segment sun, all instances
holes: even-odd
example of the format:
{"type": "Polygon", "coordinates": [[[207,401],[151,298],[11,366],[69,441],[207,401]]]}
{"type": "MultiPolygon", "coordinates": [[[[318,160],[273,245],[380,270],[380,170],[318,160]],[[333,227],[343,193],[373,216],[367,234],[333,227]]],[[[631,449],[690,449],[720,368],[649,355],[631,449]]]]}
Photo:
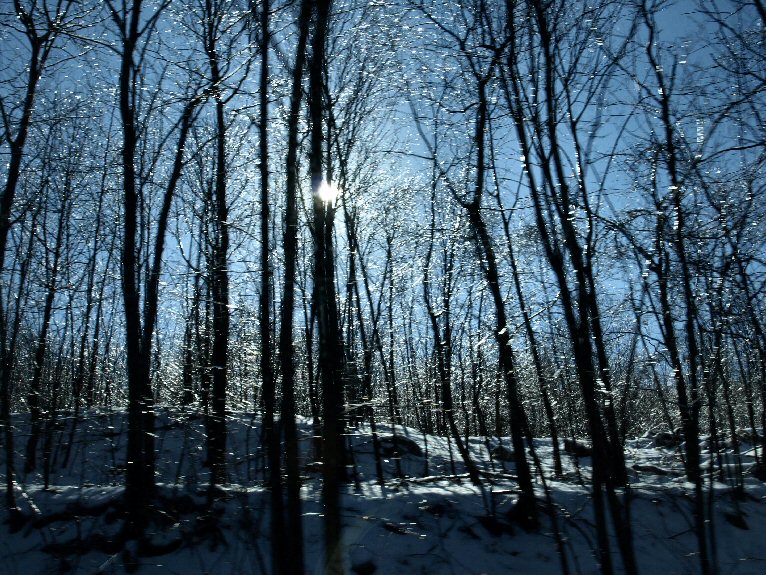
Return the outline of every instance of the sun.
{"type": "Polygon", "coordinates": [[[327,203],[334,203],[337,198],[339,194],[338,188],[332,184],[327,182],[327,181],[323,179],[317,190],[317,195],[322,202],[327,203]]]}

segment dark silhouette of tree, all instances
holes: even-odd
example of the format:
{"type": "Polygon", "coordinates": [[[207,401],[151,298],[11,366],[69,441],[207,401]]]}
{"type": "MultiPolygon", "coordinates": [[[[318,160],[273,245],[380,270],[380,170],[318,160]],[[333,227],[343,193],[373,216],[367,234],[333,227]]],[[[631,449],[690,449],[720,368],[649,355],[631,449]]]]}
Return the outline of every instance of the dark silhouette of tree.
{"type": "MultiPolygon", "coordinates": [[[[63,179],[60,185],[56,185],[57,179],[50,174],[43,174],[41,181],[40,199],[43,205],[41,216],[41,250],[43,254],[43,272],[42,284],[44,292],[44,302],[40,320],[40,327],[35,344],[32,375],[27,392],[27,403],[30,413],[30,433],[26,443],[24,472],[28,474],[36,470],[38,446],[44,423],[53,417],[52,408],[55,398],[44,392],[44,371],[49,349],[49,333],[53,312],[53,307],[60,288],[62,265],[65,255],[65,238],[67,223],[72,216],[72,197],[74,193],[75,177],[73,161],[77,159],[77,153],[66,155],[63,179]],[[55,234],[53,239],[48,237],[49,232],[55,234]],[[51,218],[56,224],[48,223],[51,218]]],[[[46,157],[42,163],[43,170],[52,169],[51,164],[55,164],[56,156],[62,155],[55,134],[42,153],[46,157]]]]}
{"type": "Polygon", "coordinates": [[[192,93],[186,98],[174,127],[178,134],[175,148],[170,155],[170,171],[162,193],[160,211],[157,217],[152,249],[146,256],[141,241],[147,235],[145,219],[139,216],[146,180],[137,170],[139,145],[143,132],[141,122],[147,119],[139,113],[142,94],[142,67],[149,37],[167,4],[159,5],[144,13],[142,0],[120,5],[108,0],[106,5],[118,36],[117,49],[120,63],[118,93],[122,138],[121,156],[124,230],[121,263],[121,275],[125,320],[125,340],[128,382],[128,437],[125,486],[126,534],[127,538],[141,538],[149,517],[148,513],[156,491],[155,474],[156,462],[154,425],[155,417],[152,383],[152,352],[159,305],[159,288],[166,234],[172,201],[185,163],[185,148],[196,111],[203,99],[203,93],[192,93]]]}
{"type": "MultiPolygon", "coordinates": [[[[567,34],[561,17],[563,4],[532,2],[511,3],[506,17],[505,32],[507,47],[501,74],[507,106],[513,119],[525,170],[524,175],[532,202],[537,229],[549,266],[560,288],[561,306],[567,328],[593,448],[593,475],[600,554],[605,574],[612,571],[603,501],[606,497],[626,571],[634,573],[636,568],[629,525],[625,520],[626,512],[615,489],[627,482],[622,445],[614,409],[612,378],[598,297],[594,258],[597,253],[595,216],[588,177],[590,157],[581,123],[585,110],[594,105],[601,86],[613,79],[614,58],[586,61],[584,57],[588,35],[567,34]],[[589,68],[592,81],[586,91],[575,96],[574,78],[589,68]],[[571,178],[565,142],[571,145],[577,168],[571,178]],[[584,218],[585,233],[578,231],[577,212],[584,218]],[[530,72],[537,80],[533,89],[529,89],[528,76],[530,72]]],[[[588,9],[588,17],[602,25],[615,16],[607,2],[588,9]]],[[[619,56],[623,48],[618,44],[610,48],[619,56]]]]}
{"type": "MultiPolygon", "coordinates": [[[[56,50],[61,42],[61,37],[74,27],[78,16],[84,17],[85,13],[73,0],[61,0],[40,5],[36,2],[14,0],[8,13],[3,8],[2,19],[15,39],[7,45],[21,45],[26,56],[23,69],[15,72],[20,80],[21,92],[0,95],[0,114],[2,121],[0,128],[0,144],[8,146],[9,152],[7,170],[0,200],[0,269],[5,275],[9,233],[14,222],[13,209],[21,174],[26,144],[33,121],[39,86],[44,74],[53,62],[56,50]]],[[[16,330],[13,323],[9,323],[4,293],[0,301],[0,421],[6,449],[6,502],[13,525],[19,521],[20,515],[15,499],[14,441],[10,419],[12,391],[12,376],[15,350],[16,330]]]]}
{"type": "MultiPolygon", "coordinates": [[[[499,63],[497,56],[480,57],[466,47],[492,31],[484,28],[487,21],[477,5],[470,21],[463,22],[460,16],[454,17],[463,27],[454,29],[421,7],[424,16],[438,27],[458,57],[461,73],[457,80],[449,78],[444,82],[465,82],[474,101],[467,104],[459,102],[455,107],[469,110],[476,115],[472,119],[473,134],[469,146],[473,157],[471,169],[471,180],[456,184],[441,166],[435,144],[419,123],[418,128],[431,156],[435,171],[433,178],[446,186],[455,201],[464,211],[471,229],[478,260],[492,299],[496,323],[492,333],[498,345],[498,363],[505,386],[510,414],[511,438],[519,485],[523,495],[517,504],[514,517],[526,526],[533,527],[537,522],[534,489],[531,472],[526,456],[524,440],[528,430],[528,422],[521,398],[505,302],[501,288],[498,259],[482,208],[483,199],[486,192],[486,176],[489,163],[487,130],[490,116],[488,86],[496,74],[499,63]]],[[[442,397],[449,418],[451,412],[451,392],[443,387],[442,397]]],[[[454,104],[445,98],[445,102],[437,104],[449,113],[454,104]]],[[[430,308],[431,322],[435,329],[435,316],[430,308]]],[[[446,85],[440,89],[445,95],[450,93],[446,85]]],[[[458,438],[458,450],[464,451],[458,438]]],[[[439,340],[449,341],[446,335],[439,340]]],[[[460,454],[467,460],[467,453],[460,454]]]]}
{"type": "MultiPolygon", "coordinates": [[[[295,573],[304,573],[303,543],[303,531],[301,513],[298,440],[296,417],[296,360],[294,320],[298,246],[299,134],[303,96],[303,81],[307,58],[307,47],[311,26],[313,0],[302,0],[298,17],[298,36],[292,73],[287,129],[285,204],[283,247],[284,254],[283,291],[280,309],[279,362],[282,379],[282,401],[281,418],[284,429],[287,475],[287,511],[286,518],[281,517],[284,507],[282,501],[280,469],[279,437],[273,427],[273,421],[266,420],[265,425],[272,425],[271,438],[267,437],[269,453],[270,471],[273,509],[272,538],[273,559],[276,573],[295,573]]],[[[273,395],[274,389],[264,391],[273,395]]]]}
{"type": "Polygon", "coordinates": [[[229,185],[228,130],[227,105],[238,93],[248,73],[252,59],[249,54],[238,60],[239,39],[243,37],[244,27],[231,14],[237,7],[237,3],[230,0],[200,0],[196,8],[199,19],[198,34],[206,58],[208,70],[208,92],[214,106],[214,174],[209,201],[212,212],[210,236],[210,260],[209,281],[212,304],[211,380],[210,409],[208,413],[208,462],[211,472],[211,491],[216,485],[226,482],[226,398],[230,358],[230,282],[229,278],[230,236],[230,213],[227,189],[229,185]],[[243,70],[236,70],[241,65],[243,70]]]}

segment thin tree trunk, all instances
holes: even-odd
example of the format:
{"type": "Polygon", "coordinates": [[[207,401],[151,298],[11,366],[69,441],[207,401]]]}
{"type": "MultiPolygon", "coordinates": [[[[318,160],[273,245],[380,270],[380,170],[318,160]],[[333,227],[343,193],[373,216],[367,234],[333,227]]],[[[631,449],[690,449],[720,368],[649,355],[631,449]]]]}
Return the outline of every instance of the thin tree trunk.
{"type": "Polygon", "coordinates": [[[344,383],[342,362],[344,351],[339,325],[334,273],[335,259],[333,241],[335,208],[321,198],[319,193],[321,186],[331,184],[325,180],[323,163],[324,121],[324,77],[325,49],[330,13],[330,0],[316,0],[314,32],[309,70],[309,115],[311,130],[309,161],[313,202],[314,266],[314,291],[317,302],[320,377],[323,404],[322,441],[323,472],[322,499],[324,512],[326,572],[330,575],[341,575],[344,571],[340,495],[342,483],[346,478],[345,466],[346,462],[343,434],[343,407],[344,383]]]}
{"type": "Polygon", "coordinates": [[[295,417],[296,413],[295,398],[296,375],[293,320],[294,316],[296,280],[296,263],[298,252],[298,214],[297,203],[298,181],[298,135],[303,88],[304,69],[306,62],[306,51],[311,19],[312,0],[302,0],[298,22],[299,32],[293,71],[289,114],[286,165],[285,229],[283,241],[284,257],[284,280],[280,316],[279,358],[282,377],[282,419],[284,428],[287,474],[287,527],[290,537],[284,532],[277,535],[283,539],[277,543],[289,550],[284,557],[284,572],[299,575],[304,572],[303,541],[303,530],[301,516],[298,437],[295,417]]]}
{"type": "Polygon", "coordinates": [[[259,15],[260,33],[260,52],[261,62],[259,84],[259,167],[261,190],[260,223],[261,237],[261,259],[259,323],[261,357],[260,362],[264,411],[263,424],[263,442],[266,447],[271,506],[271,544],[274,573],[284,573],[287,562],[285,520],[281,457],[281,440],[275,420],[276,408],[276,381],[273,365],[273,345],[271,321],[272,268],[269,254],[271,250],[270,228],[269,165],[268,119],[270,34],[270,0],[263,0],[259,15]]]}
{"type": "MultiPolygon", "coordinates": [[[[438,380],[436,405],[440,405],[442,415],[449,431],[449,437],[455,441],[457,449],[473,484],[480,487],[482,483],[477,467],[460,435],[454,416],[454,404],[452,390],[452,373],[451,362],[453,338],[450,312],[451,308],[454,264],[454,245],[445,248],[444,261],[444,276],[441,288],[441,300],[437,311],[431,296],[432,284],[430,271],[434,248],[436,229],[436,196],[438,172],[435,165],[435,157],[431,183],[430,220],[428,246],[423,265],[423,297],[430,322],[438,380]]],[[[450,452],[450,459],[453,475],[455,470],[450,441],[448,445],[450,452]]]]}
{"type": "Polygon", "coordinates": [[[125,505],[127,516],[125,535],[131,540],[143,537],[151,502],[156,492],[155,474],[156,458],[154,443],[154,399],[151,374],[152,345],[158,312],[160,275],[166,234],[172,201],[184,164],[184,150],[197,105],[202,101],[200,97],[192,97],[186,102],[177,125],[179,132],[172,168],[162,198],[150,262],[142,262],[140,239],[147,231],[139,229],[139,181],[136,170],[140,128],[136,124],[138,99],[136,80],[139,71],[134,60],[140,39],[147,30],[143,25],[142,0],[134,0],[130,8],[118,9],[109,1],[110,10],[121,35],[121,52],[118,92],[123,141],[122,150],[123,226],[124,230],[121,269],[125,322],[125,340],[128,383],[128,436],[126,458],[125,505]],[[144,267],[149,267],[142,309],[139,274],[144,267]]]}
{"type": "MultiPolygon", "coordinates": [[[[31,124],[38,85],[58,32],[52,25],[46,30],[38,30],[34,16],[25,10],[18,2],[15,6],[16,15],[30,44],[30,50],[27,69],[25,92],[21,108],[21,113],[16,134],[7,133],[6,143],[10,152],[4,188],[0,197],[0,270],[6,271],[5,261],[8,239],[13,222],[12,211],[20,177],[26,142],[31,124]]],[[[10,344],[15,338],[15,330],[10,334],[3,299],[0,295],[0,427],[4,433],[6,449],[6,503],[10,516],[10,522],[13,527],[20,523],[21,515],[15,499],[15,471],[13,445],[13,432],[10,418],[12,391],[11,374],[14,358],[15,346],[10,344]]],[[[61,15],[65,15],[69,7],[67,2],[61,15]]],[[[48,13],[48,23],[54,22],[48,13]]]]}
{"type": "MultiPolygon", "coordinates": [[[[36,469],[37,453],[37,448],[43,423],[42,419],[44,415],[51,417],[50,413],[44,414],[43,401],[52,402],[52,398],[42,398],[43,373],[48,344],[48,333],[52,316],[53,306],[58,287],[59,263],[61,255],[65,223],[69,215],[67,208],[68,194],[65,190],[61,201],[60,210],[50,269],[46,271],[46,297],[41,322],[41,326],[36,345],[32,378],[30,384],[27,402],[30,412],[30,434],[26,447],[25,473],[31,473],[36,469]]],[[[68,188],[71,182],[66,181],[64,185],[68,188]]],[[[45,240],[45,232],[43,238],[45,240]]]]}
{"type": "Polygon", "coordinates": [[[213,9],[210,0],[206,0],[206,18],[203,22],[206,51],[211,74],[211,85],[214,97],[216,130],[215,143],[216,154],[214,190],[211,203],[214,207],[215,221],[212,247],[211,294],[213,298],[213,337],[211,358],[212,368],[212,384],[211,411],[208,441],[208,462],[211,473],[210,483],[211,493],[214,486],[226,482],[226,471],[225,460],[227,435],[226,426],[226,393],[228,373],[229,327],[230,322],[228,261],[229,243],[229,213],[226,194],[227,173],[226,164],[226,149],[227,137],[224,105],[216,41],[216,21],[225,16],[213,9]]]}

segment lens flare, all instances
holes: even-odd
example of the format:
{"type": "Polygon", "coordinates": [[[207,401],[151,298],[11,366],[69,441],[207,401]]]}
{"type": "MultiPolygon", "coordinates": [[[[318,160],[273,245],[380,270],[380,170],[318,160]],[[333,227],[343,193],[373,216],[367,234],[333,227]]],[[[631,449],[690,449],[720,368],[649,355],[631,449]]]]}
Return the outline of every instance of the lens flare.
{"type": "Polygon", "coordinates": [[[319,199],[326,203],[333,203],[337,198],[339,194],[339,190],[333,185],[324,180],[323,180],[317,190],[317,194],[319,199]]]}

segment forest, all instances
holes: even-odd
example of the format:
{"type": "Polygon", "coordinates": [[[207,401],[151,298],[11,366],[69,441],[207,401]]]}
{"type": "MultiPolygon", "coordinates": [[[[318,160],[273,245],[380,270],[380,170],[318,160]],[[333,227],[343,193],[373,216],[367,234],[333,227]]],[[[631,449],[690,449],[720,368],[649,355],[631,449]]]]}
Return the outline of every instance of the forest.
{"type": "MultiPolygon", "coordinates": [[[[477,508],[477,525],[461,528],[464,537],[546,537],[557,574],[650,572],[639,523],[652,490],[685,521],[686,563],[672,573],[763,573],[766,557],[725,567],[726,542],[766,534],[766,2],[757,0],[0,0],[0,434],[3,538],[22,544],[33,532],[64,533],[44,548],[59,573],[418,573],[413,564],[350,554],[349,532],[370,488],[378,498],[431,484],[477,508]],[[228,541],[232,533],[261,542],[254,566],[146,571],[155,558],[228,541]],[[566,508],[576,486],[589,518],[578,524],[566,508]],[[81,562],[96,551],[103,554],[97,569],[81,562]]],[[[445,498],[417,508],[433,521],[465,515],[445,498]]],[[[0,549],[0,574],[30,571],[11,563],[10,544],[0,549]]],[[[412,526],[381,522],[391,537],[416,539],[412,526]]],[[[451,573],[501,573],[522,567],[454,567],[451,573]]]]}

